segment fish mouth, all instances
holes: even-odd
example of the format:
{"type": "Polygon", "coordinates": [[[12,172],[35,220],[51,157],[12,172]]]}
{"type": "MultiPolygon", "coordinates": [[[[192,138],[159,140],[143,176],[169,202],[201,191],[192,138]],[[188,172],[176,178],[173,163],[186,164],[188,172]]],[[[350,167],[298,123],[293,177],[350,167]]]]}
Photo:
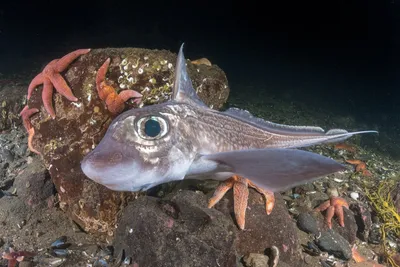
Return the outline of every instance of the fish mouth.
{"type": "Polygon", "coordinates": [[[136,192],[145,191],[154,186],[152,181],[150,184],[148,180],[140,178],[146,176],[143,169],[133,160],[129,160],[120,153],[119,152],[105,153],[94,150],[88,154],[86,156],[81,162],[81,169],[85,175],[87,177],[95,182],[104,186],[111,190],[116,191],[136,192]]]}

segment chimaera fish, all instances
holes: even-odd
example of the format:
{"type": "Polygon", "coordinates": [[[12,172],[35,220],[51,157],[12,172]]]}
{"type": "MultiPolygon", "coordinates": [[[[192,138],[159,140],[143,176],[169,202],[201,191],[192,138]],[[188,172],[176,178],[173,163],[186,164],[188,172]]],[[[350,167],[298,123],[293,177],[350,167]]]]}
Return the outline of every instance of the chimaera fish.
{"type": "Polygon", "coordinates": [[[349,132],[341,129],[333,129],[326,132],[321,128],[308,126],[290,126],[273,123],[254,117],[247,111],[232,108],[222,112],[210,108],[203,103],[196,94],[191,81],[188,75],[182,45],[177,58],[174,86],[171,101],[126,111],[118,116],[111,124],[104,137],[94,150],[85,156],[81,164],[82,169],[87,177],[113,190],[122,191],[135,191],[146,190],[163,183],[185,179],[206,179],[225,180],[234,175],[245,177],[258,187],[274,192],[281,191],[345,169],[343,165],[328,157],[295,148],[330,142],[340,141],[359,133],[376,132],[372,131],[349,132]]]}

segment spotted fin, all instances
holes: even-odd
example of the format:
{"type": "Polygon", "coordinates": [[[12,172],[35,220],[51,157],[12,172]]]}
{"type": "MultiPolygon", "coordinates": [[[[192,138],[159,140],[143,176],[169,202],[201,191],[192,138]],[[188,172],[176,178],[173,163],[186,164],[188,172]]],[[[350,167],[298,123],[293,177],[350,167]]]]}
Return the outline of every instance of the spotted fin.
{"type": "Polygon", "coordinates": [[[183,48],[184,44],[182,44],[179,51],[176,64],[175,73],[175,78],[173,91],[172,100],[185,103],[191,104],[195,104],[200,106],[207,107],[200,99],[197,95],[193,87],[192,82],[188,74],[186,65],[186,61],[183,52],[183,48]]]}
{"type": "Polygon", "coordinates": [[[219,170],[236,174],[244,177],[250,180],[258,186],[262,188],[270,190],[274,192],[283,191],[295,186],[309,182],[332,173],[345,170],[344,166],[331,159],[312,152],[294,149],[254,149],[250,150],[242,150],[203,155],[203,159],[217,163],[219,170]]]}

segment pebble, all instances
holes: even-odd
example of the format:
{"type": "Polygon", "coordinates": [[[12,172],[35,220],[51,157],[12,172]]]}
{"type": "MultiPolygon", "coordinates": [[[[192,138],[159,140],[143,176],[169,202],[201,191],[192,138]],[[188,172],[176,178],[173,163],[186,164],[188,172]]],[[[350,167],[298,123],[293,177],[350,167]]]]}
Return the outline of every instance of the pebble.
{"type": "Polygon", "coordinates": [[[247,267],[268,267],[268,265],[269,257],[265,255],[261,254],[254,253],[250,253],[249,255],[243,257],[244,266],[247,267]]]}
{"type": "Polygon", "coordinates": [[[321,231],[316,220],[312,215],[312,214],[306,212],[304,213],[299,214],[297,221],[297,225],[299,229],[307,233],[311,233],[315,235],[316,235],[321,231]]]}
{"type": "Polygon", "coordinates": [[[327,189],[327,195],[330,197],[338,197],[339,195],[338,191],[336,187],[331,187],[327,189]]]}
{"type": "Polygon", "coordinates": [[[351,192],[350,195],[351,198],[355,200],[358,200],[359,196],[359,193],[355,192],[351,192]]]}
{"type": "Polygon", "coordinates": [[[368,237],[368,242],[372,244],[380,244],[382,237],[380,226],[377,224],[373,224],[371,228],[371,230],[368,237]]]}

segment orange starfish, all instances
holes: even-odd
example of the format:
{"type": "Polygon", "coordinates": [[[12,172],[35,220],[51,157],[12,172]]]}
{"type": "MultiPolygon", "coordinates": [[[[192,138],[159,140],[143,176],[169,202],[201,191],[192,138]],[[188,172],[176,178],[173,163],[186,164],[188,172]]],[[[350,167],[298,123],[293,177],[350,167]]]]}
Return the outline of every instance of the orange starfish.
{"type": "Polygon", "coordinates": [[[27,104],[20,113],[21,119],[22,117],[23,124],[28,133],[28,147],[30,150],[31,151],[37,154],[41,154],[40,152],[33,148],[32,142],[35,132],[30,121],[30,118],[31,116],[39,111],[37,108],[32,108],[30,109],[27,104]]]}
{"type": "Polygon", "coordinates": [[[59,73],[62,72],[77,58],[82,55],[88,53],[91,49],[80,49],[70,53],[66,55],[60,59],[56,59],[47,64],[43,71],[36,76],[31,82],[28,88],[28,94],[27,98],[30,99],[33,91],[38,85],[43,84],[42,98],[45,109],[50,114],[53,119],[55,118],[55,113],[52,102],[53,86],[55,87],[58,92],[71,101],[76,101],[78,100],[73,94],[71,89],[68,85],[64,79],[59,73]]]}
{"type": "Polygon", "coordinates": [[[384,267],[386,266],[382,265],[375,261],[367,259],[360,254],[355,245],[354,245],[352,249],[352,257],[357,264],[353,266],[356,267],[384,267]],[[358,263],[362,263],[363,264],[358,264],[358,263]]]}
{"type": "Polygon", "coordinates": [[[363,176],[368,176],[368,177],[372,175],[371,172],[366,169],[366,163],[359,160],[346,160],[346,162],[356,166],[356,172],[361,172],[363,176]]]}
{"type": "Polygon", "coordinates": [[[105,101],[108,110],[113,114],[117,114],[123,111],[125,107],[124,103],[131,98],[137,98],[133,101],[138,104],[140,103],[142,95],[136,91],[132,90],[123,90],[118,94],[114,88],[106,83],[105,78],[110,62],[110,58],[108,58],[103,64],[100,68],[97,73],[96,80],[96,85],[99,96],[102,101],[105,101]]]}
{"type": "Polygon", "coordinates": [[[327,210],[325,217],[325,221],[327,225],[330,229],[332,228],[332,224],[331,220],[336,213],[337,218],[338,216],[339,223],[343,228],[344,226],[344,218],[343,207],[349,208],[349,205],[346,200],[340,197],[331,197],[330,199],[326,201],[321,204],[316,208],[315,207],[315,211],[322,211],[327,210]]]}
{"type": "Polygon", "coordinates": [[[334,147],[336,149],[340,149],[348,151],[352,153],[355,153],[356,152],[356,148],[354,146],[344,143],[337,143],[339,144],[335,144],[334,147]]]}
{"type": "Polygon", "coordinates": [[[254,184],[249,180],[240,176],[235,175],[220,184],[215,191],[213,197],[209,201],[208,207],[211,208],[222,199],[222,198],[229,189],[233,188],[234,208],[234,212],[237,223],[240,229],[244,230],[245,222],[245,217],[248,200],[249,191],[248,188],[249,186],[257,190],[261,194],[265,197],[266,201],[266,211],[268,215],[272,212],[275,200],[273,192],[260,188],[254,184]]]}

